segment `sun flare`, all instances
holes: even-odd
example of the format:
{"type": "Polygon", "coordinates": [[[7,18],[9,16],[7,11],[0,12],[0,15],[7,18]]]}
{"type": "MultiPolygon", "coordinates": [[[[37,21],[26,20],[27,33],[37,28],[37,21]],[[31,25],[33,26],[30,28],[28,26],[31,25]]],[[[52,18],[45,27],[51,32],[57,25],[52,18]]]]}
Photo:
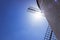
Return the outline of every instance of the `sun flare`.
{"type": "Polygon", "coordinates": [[[29,14],[31,15],[31,19],[34,21],[38,21],[44,17],[43,15],[44,14],[40,12],[37,12],[29,14]]]}

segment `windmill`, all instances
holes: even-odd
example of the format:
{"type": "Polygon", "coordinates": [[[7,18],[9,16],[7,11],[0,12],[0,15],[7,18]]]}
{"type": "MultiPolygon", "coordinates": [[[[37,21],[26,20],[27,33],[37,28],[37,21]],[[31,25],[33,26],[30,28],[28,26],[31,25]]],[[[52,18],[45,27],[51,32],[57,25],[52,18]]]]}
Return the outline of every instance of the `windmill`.
{"type": "Polygon", "coordinates": [[[51,27],[51,28],[48,26],[47,31],[46,31],[46,35],[45,35],[44,40],[56,40],[56,37],[54,36],[54,38],[52,39],[53,35],[55,31],[56,36],[57,36],[58,40],[60,40],[60,36],[59,35],[60,35],[60,31],[59,31],[60,29],[59,28],[60,28],[60,25],[59,24],[60,24],[60,21],[58,21],[59,20],[60,12],[59,11],[60,10],[60,0],[36,0],[37,4],[39,8],[42,11],[43,10],[44,13],[48,22],[48,21],[51,27]],[[54,32],[53,32],[54,29],[54,32]],[[51,28],[53,28],[51,29],[51,28]],[[49,30],[51,30],[49,31],[49,30]],[[59,12],[59,13],[58,12],[59,12]],[[58,13],[58,14],[57,13],[58,13]],[[59,15],[58,15],[59,14],[59,15]]]}
{"type": "MultiPolygon", "coordinates": [[[[45,34],[44,39],[45,40],[57,40],[55,35],[53,31],[50,26],[49,24],[45,34]]],[[[33,7],[29,7],[28,10],[30,12],[39,12],[38,9],[33,7]]]]}

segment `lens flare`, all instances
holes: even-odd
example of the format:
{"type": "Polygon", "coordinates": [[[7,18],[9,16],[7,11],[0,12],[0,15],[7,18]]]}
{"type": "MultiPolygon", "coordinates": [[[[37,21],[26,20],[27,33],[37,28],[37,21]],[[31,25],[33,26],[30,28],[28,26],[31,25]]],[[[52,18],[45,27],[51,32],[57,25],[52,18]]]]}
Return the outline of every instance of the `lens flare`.
{"type": "Polygon", "coordinates": [[[29,13],[29,19],[30,23],[35,25],[36,24],[37,24],[42,21],[45,17],[44,18],[44,14],[39,11],[40,12],[29,13]]]}

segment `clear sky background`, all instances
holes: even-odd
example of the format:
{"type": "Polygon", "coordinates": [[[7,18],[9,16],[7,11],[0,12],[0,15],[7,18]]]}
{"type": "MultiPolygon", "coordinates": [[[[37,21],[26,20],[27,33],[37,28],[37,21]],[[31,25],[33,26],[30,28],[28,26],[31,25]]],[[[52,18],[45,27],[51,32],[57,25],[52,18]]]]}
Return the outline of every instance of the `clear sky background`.
{"type": "Polygon", "coordinates": [[[40,19],[40,21],[36,24],[32,23],[30,19],[29,21],[30,15],[29,17],[29,13],[27,9],[29,9],[27,8],[31,6],[37,8],[38,8],[36,2],[36,0],[0,0],[0,10],[1,8],[0,15],[0,21],[1,27],[0,25],[1,30],[0,28],[1,32],[0,33],[1,37],[0,35],[0,40],[43,40],[45,35],[46,30],[48,26],[48,22],[47,21],[44,17],[40,19]]]}

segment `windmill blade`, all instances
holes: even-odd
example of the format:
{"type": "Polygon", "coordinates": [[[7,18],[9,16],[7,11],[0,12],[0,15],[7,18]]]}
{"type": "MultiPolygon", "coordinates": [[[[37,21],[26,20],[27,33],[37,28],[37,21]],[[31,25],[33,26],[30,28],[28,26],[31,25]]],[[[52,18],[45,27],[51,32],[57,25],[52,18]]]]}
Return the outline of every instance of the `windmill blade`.
{"type": "Polygon", "coordinates": [[[30,7],[27,9],[32,12],[32,11],[35,12],[39,12],[39,9],[38,8],[30,7]]]}

